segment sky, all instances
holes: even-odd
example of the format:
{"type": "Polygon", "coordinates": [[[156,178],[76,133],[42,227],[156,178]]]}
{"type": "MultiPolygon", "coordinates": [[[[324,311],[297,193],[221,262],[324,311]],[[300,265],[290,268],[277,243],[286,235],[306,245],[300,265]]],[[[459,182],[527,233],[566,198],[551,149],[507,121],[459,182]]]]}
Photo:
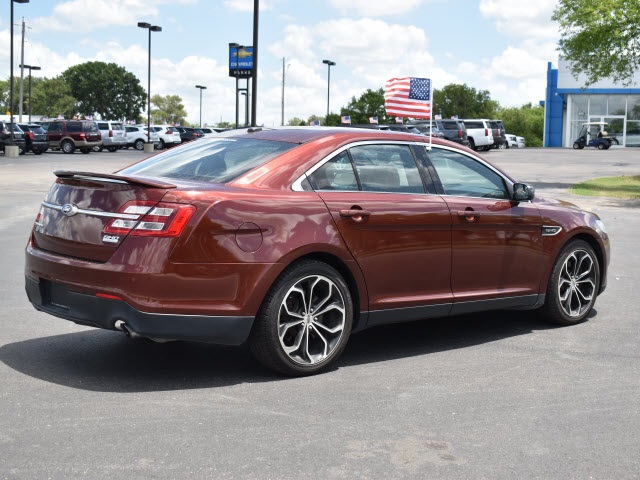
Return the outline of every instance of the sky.
{"type": "MultiPolygon", "coordinates": [[[[435,90],[451,83],[464,84],[477,90],[485,90],[504,107],[537,104],[545,95],[547,62],[557,65],[558,25],[550,20],[557,0],[401,0],[260,0],[256,124],[280,126],[282,115],[283,63],[284,67],[284,124],[294,117],[306,119],[311,115],[326,115],[328,68],[323,59],[337,63],[330,68],[330,112],[335,113],[369,89],[378,90],[389,78],[409,76],[431,78],[435,90]]],[[[212,125],[222,121],[235,122],[235,79],[229,76],[229,43],[253,45],[253,0],[31,0],[26,4],[14,3],[14,74],[20,76],[21,50],[21,22],[25,21],[24,64],[41,66],[43,70],[32,74],[52,78],[71,66],[90,61],[115,62],[138,77],[146,91],[148,78],[148,31],[137,27],[139,21],[161,26],[163,31],[151,33],[151,94],[180,95],[190,123],[200,122],[200,85],[208,87],[202,91],[202,123],[212,125]]],[[[10,3],[5,1],[0,16],[0,61],[2,78],[9,78],[10,3]]],[[[240,123],[244,122],[244,97],[240,97],[240,123]]]]}

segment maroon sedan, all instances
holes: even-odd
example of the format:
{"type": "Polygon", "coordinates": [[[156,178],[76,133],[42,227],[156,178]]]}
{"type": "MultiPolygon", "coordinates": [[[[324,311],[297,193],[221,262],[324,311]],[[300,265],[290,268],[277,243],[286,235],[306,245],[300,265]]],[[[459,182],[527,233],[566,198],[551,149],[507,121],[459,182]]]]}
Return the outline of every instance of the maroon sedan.
{"type": "Polygon", "coordinates": [[[585,320],[605,285],[610,250],[608,237],[599,218],[568,203],[535,199],[533,187],[517,182],[470,150],[449,142],[417,135],[363,129],[327,128],[262,129],[252,128],[198,141],[157,155],[112,174],[57,170],[57,178],[38,213],[26,250],[26,291],[35,308],[73,322],[159,340],[175,339],[238,345],[247,342],[257,359],[271,369],[291,375],[307,375],[328,368],[340,356],[352,332],[377,325],[502,308],[539,309],[549,321],[571,325],[585,320]]]}

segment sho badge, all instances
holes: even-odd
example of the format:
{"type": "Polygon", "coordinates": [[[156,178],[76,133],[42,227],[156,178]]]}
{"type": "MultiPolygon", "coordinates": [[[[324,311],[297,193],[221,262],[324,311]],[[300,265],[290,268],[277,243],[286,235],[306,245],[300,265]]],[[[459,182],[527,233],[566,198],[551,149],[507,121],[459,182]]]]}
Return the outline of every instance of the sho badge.
{"type": "Polygon", "coordinates": [[[104,235],[102,240],[104,241],[102,242],[113,243],[118,243],[119,239],[119,236],[105,235],[104,235]]]}

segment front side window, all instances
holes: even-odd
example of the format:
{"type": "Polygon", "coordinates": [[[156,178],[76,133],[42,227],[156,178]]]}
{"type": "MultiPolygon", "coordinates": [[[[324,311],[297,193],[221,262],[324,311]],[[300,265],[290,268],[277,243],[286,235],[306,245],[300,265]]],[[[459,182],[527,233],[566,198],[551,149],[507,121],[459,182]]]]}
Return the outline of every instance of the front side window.
{"type": "Polygon", "coordinates": [[[428,154],[429,159],[433,165],[442,185],[445,195],[473,197],[479,198],[483,197],[499,199],[509,199],[503,178],[493,170],[479,161],[457,152],[433,147],[428,154]]]}

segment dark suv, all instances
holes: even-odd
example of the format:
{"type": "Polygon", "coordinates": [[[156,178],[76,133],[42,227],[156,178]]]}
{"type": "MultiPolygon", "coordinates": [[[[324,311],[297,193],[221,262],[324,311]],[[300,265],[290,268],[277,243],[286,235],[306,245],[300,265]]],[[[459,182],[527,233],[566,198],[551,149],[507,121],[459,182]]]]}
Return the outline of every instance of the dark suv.
{"type": "Polygon", "coordinates": [[[501,120],[489,120],[488,122],[492,132],[494,140],[492,148],[505,148],[507,141],[506,136],[506,132],[501,120]]]}
{"type": "MultiPolygon", "coordinates": [[[[467,138],[466,128],[464,124],[461,120],[453,119],[433,119],[432,124],[433,128],[442,133],[443,137],[448,140],[469,147],[469,142],[467,138]]],[[[413,122],[408,125],[427,125],[430,123],[425,121],[418,122],[413,122]]]]}
{"type": "MultiPolygon", "coordinates": [[[[0,122],[0,151],[5,151],[5,145],[8,145],[10,142],[10,122],[0,122]]],[[[16,123],[13,124],[14,139],[13,144],[19,147],[20,154],[24,153],[26,148],[25,144],[24,133],[16,123]]]]}
{"type": "Polygon", "coordinates": [[[49,143],[46,132],[39,124],[21,124],[18,125],[24,133],[26,148],[26,152],[30,151],[37,155],[39,155],[46,151],[49,147],[49,143]]]}
{"type": "Polygon", "coordinates": [[[83,153],[90,153],[93,147],[102,146],[102,137],[100,131],[96,122],[88,120],[54,120],[49,123],[47,130],[47,137],[50,143],[51,149],[61,149],[65,153],[74,153],[77,147],[83,153]]]}

